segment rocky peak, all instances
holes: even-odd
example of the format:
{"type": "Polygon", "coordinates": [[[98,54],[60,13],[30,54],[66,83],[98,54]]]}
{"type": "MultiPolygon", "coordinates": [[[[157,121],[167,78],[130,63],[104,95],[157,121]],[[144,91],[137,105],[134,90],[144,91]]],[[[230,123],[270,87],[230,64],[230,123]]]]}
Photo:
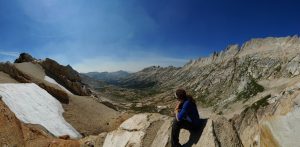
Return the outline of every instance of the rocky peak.
{"type": "Polygon", "coordinates": [[[146,68],[145,67],[142,71],[142,72],[146,72],[156,70],[158,70],[162,68],[161,66],[151,66],[146,68]]]}
{"type": "Polygon", "coordinates": [[[239,45],[235,44],[236,45],[230,45],[223,50],[219,52],[215,52],[209,56],[207,57],[202,57],[198,59],[194,60],[192,60],[183,67],[187,67],[187,68],[191,66],[200,67],[206,66],[212,64],[217,64],[223,62],[224,62],[233,58],[237,55],[240,49],[239,45]]]}
{"type": "Polygon", "coordinates": [[[237,44],[233,45],[229,45],[226,49],[225,47],[225,50],[221,51],[219,54],[219,56],[223,57],[222,56],[224,57],[222,58],[233,58],[236,54],[237,56],[238,51],[239,53],[240,48],[241,47],[237,44]]]}
{"type": "Polygon", "coordinates": [[[56,74],[64,75],[62,76],[68,77],[69,80],[74,81],[80,81],[80,77],[78,73],[79,72],[77,72],[69,65],[65,66],[61,65],[57,62],[56,61],[49,58],[46,58],[42,63],[42,65],[45,69],[47,73],[47,71],[50,72],[54,72],[54,71],[58,73],[56,74]]]}
{"type": "Polygon", "coordinates": [[[30,62],[32,62],[36,60],[36,59],[31,56],[30,54],[26,53],[21,53],[18,59],[16,59],[14,63],[30,62]]]}
{"type": "Polygon", "coordinates": [[[273,37],[261,38],[253,39],[247,42],[242,45],[241,50],[240,56],[242,57],[243,56],[256,54],[260,54],[262,56],[276,57],[280,57],[283,55],[289,56],[293,56],[293,54],[297,52],[300,46],[300,39],[299,37],[295,35],[296,36],[280,37],[273,37]]]}
{"type": "Polygon", "coordinates": [[[262,57],[268,57],[272,58],[285,56],[286,57],[293,57],[297,52],[298,54],[298,50],[300,47],[300,39],[296,34],[295,36],[281,37],[276,37],[258,38],[249,40],[240,47],[236,44],[234,45],[230,45],[223,50],[219,52],[215,52],[209,56],[207,57],[202,57],[196,60],[193,60],[186,64],[187,67],[193,65],[198,67],[202,67],[211,64],[215,64],[223,62],[227,60],[233,59],[235,57],[239,57],[252,56],[257,54],[258,55],[262,57]]]}
{"type": "Polygon", "coordinates": [[[54,60],[47,58],[42,62],[40,63],[45,70],[46,74],[48,75],[57,81],[68,89],[75,94],[80,95],[90,95],[91,93],[91,92],[81,81],[81,79],[79,73],[73,69],[70,65],[65,66],[61,65],[54,60]]]}

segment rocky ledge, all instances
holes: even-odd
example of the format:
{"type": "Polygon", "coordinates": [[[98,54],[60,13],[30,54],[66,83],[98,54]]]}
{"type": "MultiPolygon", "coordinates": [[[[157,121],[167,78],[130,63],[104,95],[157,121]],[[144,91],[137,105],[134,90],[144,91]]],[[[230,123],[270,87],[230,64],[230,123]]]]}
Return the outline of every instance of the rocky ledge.
{"type": "MultiPolygon", "coordinates": [[[[173,119],[172,117],[167,116],[155,113],[144,113],[135,115],[121,124],[117,130],[107,133],[103,144],[97,144],[100,137],[103,138],[103,134],[98,137],[94,137],[94,141],[89,140],[87,143],[96,143],[95,146],[112,147],[167,147],[171,146],[170,143],[170,139],[171,127],[173,119]]],[[[182,130],[180,137],[180,142],[185,146],[199,147],[202,146],[216,147],[225,146],[242,146],[242,143],[239,139],[238,135],[231,124],[226,118],[219,116],[215,116],[212,118],[207,120],[203,120],[205,128],[198,131],[192,131],[182,130]]]]}

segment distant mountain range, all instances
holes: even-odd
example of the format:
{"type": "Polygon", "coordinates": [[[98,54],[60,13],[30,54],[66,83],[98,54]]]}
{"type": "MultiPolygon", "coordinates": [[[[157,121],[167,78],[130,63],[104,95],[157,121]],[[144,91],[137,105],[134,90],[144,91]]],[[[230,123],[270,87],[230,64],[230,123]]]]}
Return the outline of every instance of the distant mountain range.
{"type": "Polygon", "coordinates": [[[130,74],[130,73],[126,71],[120,70],[121,71],[111,72],[94,72],[82,73],[82,74],[87,76],[93,79],[100,80],[98,81],[103,81],[110,84],[115,83],[120,79],[128,77],[130,74]]]}

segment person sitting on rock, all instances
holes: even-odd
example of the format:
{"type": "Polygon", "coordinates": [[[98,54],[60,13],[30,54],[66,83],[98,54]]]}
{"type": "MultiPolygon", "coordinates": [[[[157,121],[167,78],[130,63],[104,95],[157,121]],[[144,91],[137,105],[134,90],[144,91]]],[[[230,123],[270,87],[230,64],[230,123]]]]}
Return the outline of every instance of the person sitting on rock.
{"type": "Polygon", "coordinates": [[[175,91],[175,96],[178,102],[177,103],[175,110],[175,117],[176,117],[173,121],[171,135],[171,146],[174,147],[181,147],[181,146],[179,142],[179,134],[181,129],[183,128],[189,130],[197,130],[201,128],[201,122],[195,100],[190,96],[185,93],[187,92],[183,89],[179,89],[175,91]]]}

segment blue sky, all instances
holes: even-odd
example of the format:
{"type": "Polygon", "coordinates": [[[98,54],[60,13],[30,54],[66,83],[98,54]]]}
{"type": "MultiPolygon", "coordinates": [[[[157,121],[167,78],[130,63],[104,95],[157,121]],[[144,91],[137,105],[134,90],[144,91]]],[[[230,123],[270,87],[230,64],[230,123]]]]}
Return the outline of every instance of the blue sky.
{"type": "Polygon", "coordinates": [[[300,28],[299,10],[300,3],[296,0],[179,0],[57,0],[0,0],[0,61],[13,60],[22,52],[27,52],[38,58],[52,58],[63,64],[69,64],[80,72],[97,71],[115,71],[119,70],[136,71],[148,66],[154,65],[169,66],[167,65],[181,66],[190,60],[209,55],[214,51],[220,51],[230,44],[240,44],[252,38],[258,38],[271,36],[276,37],[299,34],[300,28]]]}

